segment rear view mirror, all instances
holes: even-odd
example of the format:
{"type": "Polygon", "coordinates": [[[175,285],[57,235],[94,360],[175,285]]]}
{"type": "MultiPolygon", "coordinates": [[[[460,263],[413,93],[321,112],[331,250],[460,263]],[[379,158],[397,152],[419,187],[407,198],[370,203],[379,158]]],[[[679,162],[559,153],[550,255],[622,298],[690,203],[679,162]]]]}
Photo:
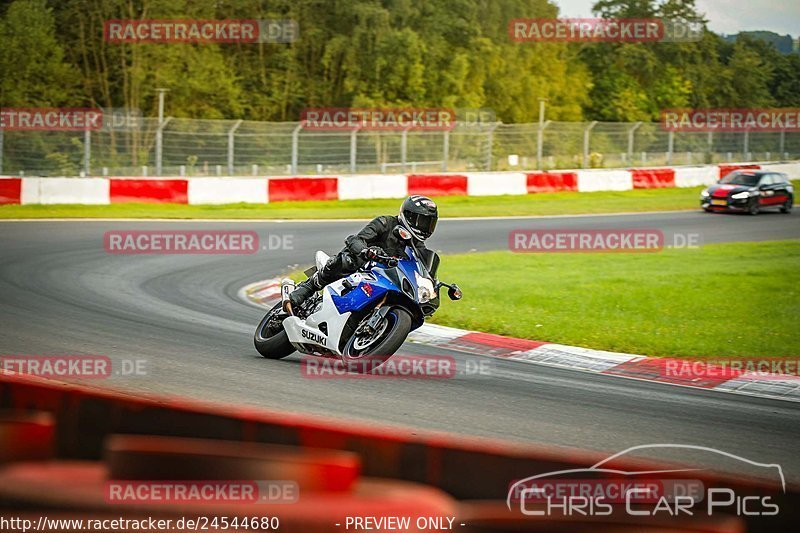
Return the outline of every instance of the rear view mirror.
{"type": "Polygon", "coordinates": [[[459,300],[462,298],[463,294],[460,288],[455,284],[454,284],[448,288],[448,297],[452,300],[459,300]]]}
{"type": "Polygon", "coordinates": [[[394,231],[399,238],[405,241],[408,241],[412,239],[412,234],[406,229],[401,226],[396,226],[394,231]]]}

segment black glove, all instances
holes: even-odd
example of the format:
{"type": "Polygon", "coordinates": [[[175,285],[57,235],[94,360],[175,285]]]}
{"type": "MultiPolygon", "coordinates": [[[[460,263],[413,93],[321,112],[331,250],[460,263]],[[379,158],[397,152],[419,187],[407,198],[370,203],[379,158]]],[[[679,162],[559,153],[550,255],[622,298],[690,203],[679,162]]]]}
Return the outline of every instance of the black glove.
{"type": "Polygon", "coordinates": [[[363,254],[366,258],[370,260],[374,260],[381,256],[385,256],[385,253],[383,249],[377,246],[371,246],[363,250],[363,254]]]}

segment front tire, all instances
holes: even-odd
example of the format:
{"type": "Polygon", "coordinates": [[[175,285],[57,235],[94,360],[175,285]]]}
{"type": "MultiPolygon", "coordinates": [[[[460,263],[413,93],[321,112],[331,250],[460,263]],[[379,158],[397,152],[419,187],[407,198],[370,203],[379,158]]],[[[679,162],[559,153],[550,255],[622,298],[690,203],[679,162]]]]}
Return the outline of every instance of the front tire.
{"type": "Polygon", "coordinates": [[[282,311],[282,304],[280,301],[266,314],[257,327],[254,337],[254,344],[257,351],[264,357],[270,359],[282,359],[294,353],[295,349],[288,339],[288,336],[282,325],[275,325],[279,319],[275,316],[282,311]]]}
{"type": "Polygon", "coordinates": [[[374,369],[391,357],[404,343],[412,327],[412,319],[408,311],[400,307],[394,307],[387,312],[385,319],[388,323],[385,330],[369,344],[365,345],[366,340],[354,334],[348,341],[343,351],[344,359],[357,360],[368,357],[374,364],[368,368],[374,369]]]}
{"type": "Polygon", "coordinates": [[[760,210],[759,201],[757,198],[752,201],[751,201],[748,209],[748,213],[752,216],[758,215],[760,210]]]}

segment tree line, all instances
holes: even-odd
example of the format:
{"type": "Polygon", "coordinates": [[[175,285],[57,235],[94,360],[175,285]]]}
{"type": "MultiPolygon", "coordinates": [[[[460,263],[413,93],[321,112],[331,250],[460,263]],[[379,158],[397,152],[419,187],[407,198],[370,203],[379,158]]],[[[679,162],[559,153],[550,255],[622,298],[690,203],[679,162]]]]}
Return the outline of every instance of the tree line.
{"type": "MultiPolygon", "coordinates": [[[[548,120],[657,121],[663,108],[699,108],[800,107],[800,54],[783,54],[767,42],[743,34],[733,43],[705,29],[699,41],[684,43],[518,43],[509,38],[508,22],[516,18],[558,18],[558,6],[545,0],[223,0],[0,0],[0,106],[121,107],[139,109],[147,116],[155,116],[157,87],[169,88],[167,113],[175,117],[297,121],[306,107],[404,107],[491,108],[504,123],[538,121],[538,98],[548,98],[548,120]],[[300,38],[293,43],[168,44],[119,44],[104,41],[104,21],[116,19],[293,19],[299,24],[300,38]]],[[[624,18],[665,17],[705,24],[692,0],[598,0],[592,8],[597,16],[624,18]]]]}

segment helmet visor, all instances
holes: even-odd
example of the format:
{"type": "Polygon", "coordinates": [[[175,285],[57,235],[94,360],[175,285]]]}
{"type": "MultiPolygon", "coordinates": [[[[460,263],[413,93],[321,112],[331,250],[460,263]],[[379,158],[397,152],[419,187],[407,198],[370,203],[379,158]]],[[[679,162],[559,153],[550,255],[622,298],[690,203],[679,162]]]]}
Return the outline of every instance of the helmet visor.
{"type": "Polygon", "coordinates": [[[438,217],[434,215],[429,215],[410,212],[405,213],[405,217],[409,225],[421,234],[427,237],[432,235],[437,225],[438,217]]]}

